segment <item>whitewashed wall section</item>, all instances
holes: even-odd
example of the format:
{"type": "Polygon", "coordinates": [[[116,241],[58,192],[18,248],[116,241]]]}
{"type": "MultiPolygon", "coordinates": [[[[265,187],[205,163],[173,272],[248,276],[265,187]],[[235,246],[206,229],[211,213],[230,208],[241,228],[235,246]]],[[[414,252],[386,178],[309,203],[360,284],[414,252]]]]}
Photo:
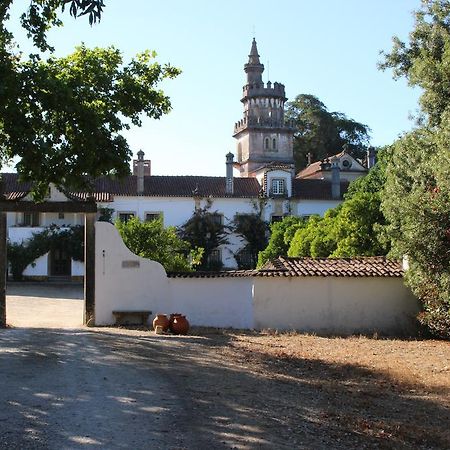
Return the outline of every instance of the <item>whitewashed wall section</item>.
{"type": "Polygon", "coordinates": [[[137,257],[127,249],[115,227],[108,223],[96,222],[96,325],[114,324],[113,310],[147,310],[164,313],[180,312],[186,314],[191,324],[201,326],[244,328],[267,328],[304,331],[331,334],[371,333],[376,332],[394,334],[413,334],[415,330],[414,318],[419,311],[419,304],[400,278],[312,277],[278,277],[168,278],[160,263],[137,257]]]}

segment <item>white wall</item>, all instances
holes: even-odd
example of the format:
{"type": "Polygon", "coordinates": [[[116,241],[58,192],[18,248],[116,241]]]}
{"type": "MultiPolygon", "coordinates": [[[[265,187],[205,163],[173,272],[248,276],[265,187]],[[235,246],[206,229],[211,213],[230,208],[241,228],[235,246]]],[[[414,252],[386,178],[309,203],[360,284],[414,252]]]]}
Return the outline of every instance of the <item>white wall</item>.
{"type": "Polygon", "coordinates": [[[402,278],[378,277],[269,277],[185,278],[168,278],[161,264],[135,256],[125,246],[117,230],[111,224],[96,222],[96,325],[114,324],[113,310],[151,310],[154,314],[179,312],[185,314],[192,325],[221,327],[290,329],[327,334],[378,333],[389,334],[415,334],[414,318],[419,311],[418,301],[404,285],[402,278]]]}
{"type": "Polygon", "coordinates": [[[116,228],[111,224],[104,222],[97,222],[95,226],[96,230],[96,257],[95,268],[96,272],[95,295],[95,321],[97,325],[106,325],[114,323],[113,310],[150,310],[154,313],[165,310],[164,306],[167,301],[169,292],[168,281],[163,267],[159,263],[134,255],[124,244],[116,228]]]}
{"type": "Polygon", "coordinates": [[[252,280],[249,276],[245,278],[169,278],[170,292],[170,300],[168,304],[169,308],[161,312],[165,313],[180,312],[186,315],[190,323],[197,326],[228,327],[247,329],[253,328],[252,285],[252,280]]]}
{"type": "Polygon", "coordinates": [[[43,277],[47,276],[48,272],[48,256],[49,254],[47,253],[34,261],[34,267],[33,264],[27,266],[23,273],[23,276],[43,276],[43,277]]]}
{"type": "Polygon", "coordinates": [[[298,200],[294,206],[292,211],[294,215],[299,216],[310,215],[317,214],[323,216],[328,209],[337,207],[343,201],[333,200],[298,200]]]}
{"type": "Polygon", "coordinates": [[[408,334],[414,332],[414,318],[420,310],[418,302],[409,289],[405,287],[401,278],[385,277],[286,277],[266,278],[256,277],[254,283],[254,328],[265,328],[289,329],[328,334],[372,333],[376,331],[388,334],[408,334]]]}
{"type": "Polygon", "coordinates": [[[252,284],[250,278],[181,279],[177,278],[169,279],[159,263],[134,255],[124,244],[116,228],[108,223],[96,222],[96,263],[95,312],[97,325],[114,324],[113,310],[151,310],[153,314],[179,312],[185,314],[192,325],[244,328],[252,328],[252,284]],[[140,267],[122,267],[126,266],[133,262],[140,267]]]}

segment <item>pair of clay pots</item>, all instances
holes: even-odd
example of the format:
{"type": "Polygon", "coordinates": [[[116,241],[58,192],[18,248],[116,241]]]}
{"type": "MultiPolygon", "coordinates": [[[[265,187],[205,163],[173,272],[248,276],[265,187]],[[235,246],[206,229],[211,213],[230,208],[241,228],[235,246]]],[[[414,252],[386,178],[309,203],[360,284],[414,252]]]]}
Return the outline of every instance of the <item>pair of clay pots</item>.
{"type": "Polygon", "coordinates": [[[158,327],[162,327],[158,329],[160,329],[164,332],[170,331],[175,334],[182,335],[187,334],[190,326],[188,321],[184,315],[177,313],[173,313],[175,314],[171,314],[169,318],[164,314],[157,314],[153,322],[153,327],[156,331],[158,327]]]}

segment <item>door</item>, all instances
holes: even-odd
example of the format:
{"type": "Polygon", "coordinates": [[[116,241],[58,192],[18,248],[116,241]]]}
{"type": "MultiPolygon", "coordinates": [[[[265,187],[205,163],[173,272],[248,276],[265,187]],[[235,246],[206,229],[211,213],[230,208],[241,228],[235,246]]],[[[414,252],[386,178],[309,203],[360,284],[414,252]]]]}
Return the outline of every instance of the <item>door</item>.
{"type": "Polygon", "coordinates": [[[50,275],[52,276],[71,277],[71,258],[65,250],[61,249],[55,249],[51,252],[50,275]]]}

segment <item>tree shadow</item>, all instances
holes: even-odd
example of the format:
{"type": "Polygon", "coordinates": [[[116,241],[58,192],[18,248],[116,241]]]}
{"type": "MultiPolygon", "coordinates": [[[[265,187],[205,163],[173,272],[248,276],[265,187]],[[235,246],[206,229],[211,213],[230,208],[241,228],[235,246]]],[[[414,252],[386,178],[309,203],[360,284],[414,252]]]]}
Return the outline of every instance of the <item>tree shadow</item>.
{"type": "MultiPolygon", "coordinates": [[[[223,333],[200,336],[158,336],[147,333],[126,334],[120,330],[64,330],[14,329],[0,331],[0,384],[9,387],[0,393],[0,425],[0,446],[7,448],[186,448],[190,449],[217,448],[273,449],[316,448],[445,448],[450,446],[448,409],[432,396],[426,398],[421,391],[413,392],[415,386],[400,383],[381,372],[350,364],[329,364],[321,360],[296,358],[282,359],[268,356],[260,351],[243,352],[233,346],[229,334],[223,333]]],[[[437,394],[449,396],[448,388],[437,394]]]]}

